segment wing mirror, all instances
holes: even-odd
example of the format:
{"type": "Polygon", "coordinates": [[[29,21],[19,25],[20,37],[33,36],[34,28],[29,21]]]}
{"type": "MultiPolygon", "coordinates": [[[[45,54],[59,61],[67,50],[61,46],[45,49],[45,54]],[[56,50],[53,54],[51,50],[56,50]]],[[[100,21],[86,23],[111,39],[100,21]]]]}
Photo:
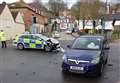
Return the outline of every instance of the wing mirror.
{"type": "Polygon", "coordinates": [[[67,48],[71,48],[71,45],[67,45],[67,48]]]}
{"type": "Polygon", "coordinates": [[[110,49],[110,47],[106,47],[103,49],[108,50],[110,49]]]}

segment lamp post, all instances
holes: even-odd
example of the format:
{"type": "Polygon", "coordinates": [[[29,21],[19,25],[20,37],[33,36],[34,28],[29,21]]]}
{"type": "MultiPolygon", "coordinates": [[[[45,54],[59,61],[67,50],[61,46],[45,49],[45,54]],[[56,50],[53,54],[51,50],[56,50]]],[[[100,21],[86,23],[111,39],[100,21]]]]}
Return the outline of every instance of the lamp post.
{"type": "MultiPolygon", "coordinates": [[[[105,21],[104,17],[102,18],[101,19],[102,31],[102,33],[100,34],[104,35],[105,25],[105,21]]],[[[105,5],[105,14],[109,13],[107,12],[107,8],[108,0],[106,0],[105,5]]]]}
{"type": "MultiPolygon", "coordinates": [[[[65,11],[66,9],[66,25],[67,27],[65,28],[68,28],[67,17],[67,5],[65,11]]],[[[66,1],[66,6],[67,4],[67,0],[66,1]]]]}

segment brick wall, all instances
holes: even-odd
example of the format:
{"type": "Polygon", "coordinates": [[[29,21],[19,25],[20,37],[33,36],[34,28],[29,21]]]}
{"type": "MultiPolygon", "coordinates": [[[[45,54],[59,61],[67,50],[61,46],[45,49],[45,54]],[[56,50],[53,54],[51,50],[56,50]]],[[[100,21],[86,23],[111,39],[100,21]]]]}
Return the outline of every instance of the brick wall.
{"type": "Polygon", "coordinates": [[[44,18],[45,20],[44,16],[42,16],[38,14],[37,14],[31,10],[30,10],[26,8],[27,9],[24,9],[23,13],[24,11],[24,18],[26,29],[27,31],[29,29],[31,25],[31,19],[32,21],[31,17],[32,19],[32,14],[34,14],[37,18],[37,23],[40,24],[44,25],[45,21],[44,18]]]}
{"type": "Polygon", "coordinates": [[[25,25],[25,31],[28,31],[31,25],[31,19],[32,21],[31,17],[32,19],[32,14],[34,14],[37,18],[37,23],[43,25],[45,24],[45,17],[39,14],[37,14],[32,10],[28,8],[19,8],[17,9],[16,7],[15,9],[11,9],[11,11],[18,11],[19,10],[22,14],[23,12],[23,17],[25,25]]]}

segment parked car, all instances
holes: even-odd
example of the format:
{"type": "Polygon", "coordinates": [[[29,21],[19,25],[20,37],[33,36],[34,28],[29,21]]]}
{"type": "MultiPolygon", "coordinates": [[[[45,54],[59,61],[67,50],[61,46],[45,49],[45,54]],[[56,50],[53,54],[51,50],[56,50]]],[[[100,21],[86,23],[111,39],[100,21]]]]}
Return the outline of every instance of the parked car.
{"type": "Polygon", "coordinates": [[[54,31],[52,35],[52,37],[56,38],[60,38],[60,35],[58,31],[54,31]]]}
{"type": "Polygon", "coordinates": [[[71,34],[72,33],[72,29],[70,28],[69,27],[66,31],[67,34],[71,34]]]}
{"type": "Polygon", "coordinates": [[[79,38],[75,39],[75,40],[72,45],[68,45],[68,49],[65,53],[63,57],[62,70],[64,72],[69,72],[83,74],[92,74],[97,76],[101,76],[101,75],[103,71],[104,66],[107,62],[108,58],[109,46],[106,40],[103,36],[99,36],[85,35],[87,36],[83,35],[85,36],[80,36],[79,38]]]}
{"type": "Polygon", "coordinates": [[[51,51],[60,49],[60,46],[59,41],[55,40],[57,39],[52,38],[48,38],[47,36],[40,34],[22,34],[18,36],[14,39],[13,44],[13,45],[19,49],[21,49],[21,50],[25,48],[40,49],[44,49],[46,51],[51,51]]]}

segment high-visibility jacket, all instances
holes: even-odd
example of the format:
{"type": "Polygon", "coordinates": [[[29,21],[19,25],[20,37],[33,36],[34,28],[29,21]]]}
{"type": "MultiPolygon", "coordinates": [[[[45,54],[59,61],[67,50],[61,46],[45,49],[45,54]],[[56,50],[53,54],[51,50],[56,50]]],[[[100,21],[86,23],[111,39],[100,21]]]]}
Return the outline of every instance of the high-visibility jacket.
{"type": "Polygon", "coordinates": [[[4,32],[0,32],[0,41],[6,41],[5,33],[4,32]]]}

